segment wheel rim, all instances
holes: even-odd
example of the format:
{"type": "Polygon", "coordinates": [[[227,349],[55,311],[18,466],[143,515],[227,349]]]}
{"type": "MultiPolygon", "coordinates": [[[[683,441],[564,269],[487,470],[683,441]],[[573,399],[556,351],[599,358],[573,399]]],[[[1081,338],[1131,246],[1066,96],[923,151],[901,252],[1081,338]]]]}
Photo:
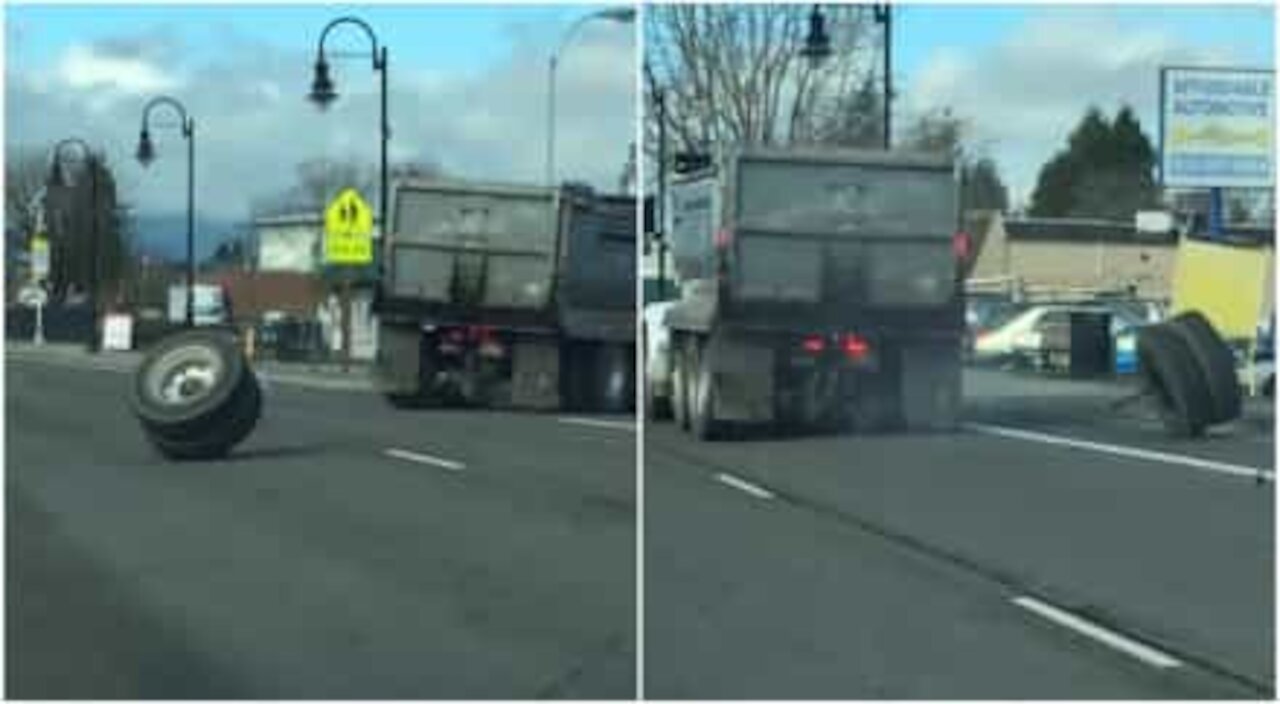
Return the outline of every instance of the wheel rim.
{"type": "Polygon", "coordinates": [[[211,394],[225,373],[225,365],[216,351],[205,347],[184,347],[172,350],[162,356],[151,366],[146,381],[146,386],[149,396],[157,402],[167,406],[186,406],[197,402],[211,394]]]}

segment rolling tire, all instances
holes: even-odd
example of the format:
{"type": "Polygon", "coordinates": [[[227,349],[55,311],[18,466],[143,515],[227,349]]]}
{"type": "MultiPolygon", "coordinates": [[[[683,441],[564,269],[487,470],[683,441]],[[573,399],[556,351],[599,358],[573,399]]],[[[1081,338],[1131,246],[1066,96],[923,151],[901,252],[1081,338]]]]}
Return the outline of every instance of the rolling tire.
{"type": "Polygon", "coordinates": [[[1220,423],[1234,420],[1240,416],[1242,409],[1242,398],[1238,380],[1236,376],[1234,355],[1209,321],[1198,311],[1190,311],[1178,315],[1171,319],[1168,326],[1183,338],[1203,375],[1211,401],[1209,423],[1220,423]]]}
{"type": "Polygon", "coordinates": [[[174,426],[157,425],[144,422],[144,428],[151,443],[163,454],[171,460],[202,460],[222,457],[251,433],[261,416],[262,398],[260,387],[253,373],[247,373],[222,416],[216,421],[196,431],[177,432],[174,426]]]}
{"type": "Polygon", "coordinates": [[[672,361],[671,368],[671,383],[672,387],[671,398],[672,413],[674,422],[678,429],[686,431],[690,429],[689,416],[687,362],[687,354],[681,339],[679,344],[673,344],[671,352],[672,361]]]}
{"type": "Polygon", "coordinates": [[[715,411],[717,391],[714,375],[711,371],[707,356],[701,352],[697,355],[696,374],[696,383],[691,386],[691,416],[690,421],[692,432],[697,439],[704,441],[720,440],[724,434],[724,424],[715,418],[715,411]]]}
{"type": "Polygon", "coordinates": [[[1153,325],[1141,329],[1137,344],[1140,373],[1155,395],[1160,418],[1167,431],[1175,437],[1196,437],[1201,435],[1209,422],[1210,395],[1203,375],[1184,338],[1164,325],[1153,325]]]}
{"type": "Polygon", "coordinates": [[[189,330],[167,337],[154,344],[139,366],[134,379],[131,402],[135,415],[146,425],[166,428],[166,434],[195,435],[208,425],[217,421],[239,388],[248,366],[233,337],[222,333],[204,330],[189,330]]]}
{"type": "Polygon", "coordinates": [[[208,459],[222,456],[251,433],[261,415],[262,400],[261,389],[233,336],[212,330],[190,330],[165,338],[154,345],[140,364],[132,386],[132,407],[148,438],[161,453],[172,459],[208,459]]]}

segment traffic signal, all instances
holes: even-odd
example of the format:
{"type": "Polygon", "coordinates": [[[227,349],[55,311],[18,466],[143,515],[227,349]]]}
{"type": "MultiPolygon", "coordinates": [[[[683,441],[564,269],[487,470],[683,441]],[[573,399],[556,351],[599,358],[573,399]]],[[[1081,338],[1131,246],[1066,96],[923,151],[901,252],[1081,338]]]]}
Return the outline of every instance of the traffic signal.
{"type": "Polygon", "coordinates": [[[706,169],[711,166],[711,155],[701,152],[680,152],[675,155],[675,171],[678,173],[687,173],[706,169]]]}

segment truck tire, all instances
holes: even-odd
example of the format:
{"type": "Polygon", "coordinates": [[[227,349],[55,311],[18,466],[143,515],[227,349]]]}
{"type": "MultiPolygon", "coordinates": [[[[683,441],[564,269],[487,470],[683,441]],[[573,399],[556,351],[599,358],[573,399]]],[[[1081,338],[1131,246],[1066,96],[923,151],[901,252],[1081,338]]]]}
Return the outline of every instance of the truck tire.
{"type": "Polygon", "coordinates": [[[205,330],[188,330],[160,340],[147,353],[134,376],[132,399],[133,412],[146,426],[163,429],[165,435],[192,436],[203,434],[206,428],[224,421],[229,406],[234,406],[233,399],[241,391],[244,376],[253,375],[233,335],[205,330]]]}
{"type": "Polygon", "coordinates": [[[687,353],[682,337],[673,340],[671,351],[671,401],[673,420],[678,429],[686,431],[690,429],[689,416],[689,378],[687,368],[687,353]]]}
{"type": "Polygon", "coordinates": [[[693,364],[689,365],[695,376],[695,383],[690,386],[690,423],[692,432],[697,439],[704,441],[712,441],[722,439],[724,432],[723,422],[717,420],[715,416],[717,389],[714,375],[704,349],[700,349],[693,364]]]}
{"type": "Polygon", "coordinates": [[[1210,423],[1220,423],[1234,420],[1240,416],[1242,408],[1241,392],[1235,370],[1235,358],[1230,349],[1208,320],[1199,311],[1189,311],[1178,315],[1170,320],[1168,326],[1183,338],[1204,377],[1211,402],[1209,418],[1210,423]]]}
{"type": "Polygon", "coordinates": [[[1137,344],[1140,373],[1154,395],[1159,416],[1166,430],[1175,437],[1196,437],[1202,434],[1209,421],[1210,396],[1204,378],[1186,342],[1180,335],[1162,324],[1147,326],[1140,331],[1137,344]]]}
{"type": "Polygon", "coordinates": [[[661,398],[657,397],[651,381],[646,373],[644,384],[644,410],[646,419],[654,421],[671,419],[671,397],[661,398]]]}
{"type": "Polygon", "coordinates": [[[253,373],[246,373],[221,419],[193,433],[189,430],[185,433],[175,432],[174,427],[144,423],[144,429],[151,443],[163,454],[171,460],[205,460],[223,457],[236,445],[246,438],[256,425],[261,415],[262,399],[260,387],[253,373]]]}

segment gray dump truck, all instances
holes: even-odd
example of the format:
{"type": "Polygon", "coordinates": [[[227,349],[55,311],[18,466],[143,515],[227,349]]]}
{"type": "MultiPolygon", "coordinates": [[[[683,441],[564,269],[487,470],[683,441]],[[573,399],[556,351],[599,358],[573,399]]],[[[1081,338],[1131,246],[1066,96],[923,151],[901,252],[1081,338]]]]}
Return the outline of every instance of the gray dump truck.
{"type": "Polygon", "coordinates": [[[378,380],[387,397],[398,405],[440,404],[514,408],[617,411],[634,407],[635,273],[636,200],[632,197],[602,195],[583,187],[533,187],[467,182],[406,180],[396,183],[376,306],[379,322],[378,380]]]}
{"type": "Polygon", "coordinates": [[[963,324],[963,291],[958,259],[967,237],[959,231],[958,176],[951,156],[874,151],[753,149],[737,150],[706,171],[681,176],[670,188],[670,244],[681,285],[681,297],[665,315],[669,335],[670,407],[676,423],[703,439],[716,438],[731,424],[876,429],[947,429],[955,425],[959,408],[963,324]]]}

